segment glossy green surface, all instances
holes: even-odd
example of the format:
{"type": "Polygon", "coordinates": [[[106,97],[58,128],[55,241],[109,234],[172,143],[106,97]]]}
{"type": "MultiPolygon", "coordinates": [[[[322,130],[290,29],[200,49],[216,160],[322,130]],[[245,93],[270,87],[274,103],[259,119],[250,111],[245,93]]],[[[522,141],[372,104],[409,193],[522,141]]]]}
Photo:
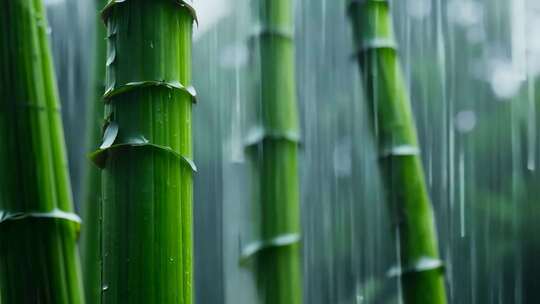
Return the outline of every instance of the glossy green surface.
{"type": "MultiPolygon", "coordinates": [[[[83,210],[83,217],[84,223],[81,230],[81,256],[85,297],[86,303],[93,303],[97,304],[101,303],[101,187],[101,173],[100,169],[89,161],[87,161],[88,169],[85,182],[86,186],[85,192],[83,210]]],[[[98,10],[106,4],[106,0],[95,0],[96,9],[95,14],[96,21],[94,58],[93,56],[92,84],[90,92],[89,102],[87,106],[88,132],[89,147],[94,148],[100,145],[102,139],[103,113],[104,107],[102,97],[105,89],[105,79],[106,43],[105,38],[106,29],[102,21],[98,10]]]]}
{"type": "Polygon", "coordinates": [[[296,99],[296,91],[294,67],[294,54],[292,0],[261,0],[257,2],[259,30],[254,37],[260,59],[260,121],[256,135],[248,140],[251,145],[249,149],[259,181],[257,195],[261,213],[258,217],[261,219],[261,241],[255,253],[257,272],[257,279],[262,302],[270,304],[295,304],[302,303],[302,283],[300,233],[300,213],[297,151],[300,137],[296,99]]]}
{"type": "Polygon", "coordinates": [[[107,28],[106,108],[105,115],[108,125],[101,148],[92,158],[102,168],[102,303],[170,303],[187,304],[193,302],[192,210],[192,164],[191,109],[193,101],[192,89],[188,90],[191,80],[191,36],[193,19],[192,10],[181,1],[159,0],[153,1],[131,0],[113,2],[102,12],[107,28]]]}
{"type": "Polygon", "coordinates": [[[0,167],[4,173],[0,175],[0,300],[4,304],[37,303],[72,304],[83,303],[77,248],[76,243],[79,220],[72,212],[72,201],[57,90],[50,51],[47,39],[47,25],[42,0],[15,0],[5,2],[0,14],[0,96],[0,167]]]}
{"type": "Polygon", "coordinates": [[[386,195],[390,208],[395,231],[398,239],[398,251],[401,266],[396,273],[400,275],[404,304],[437,304],[446,303],[446,298],[442,263],[439,259],[437,240],[432,208],[426,186],[421,160],[419,154],[418,142],[408,92],[400,65],[394,36],[388,2],[379,0],[351,2],[350,9],[357,44],[358,58],[362,72],[364,87],[368,97],[374,133],[378,141],[380,162],[386,195]]]}

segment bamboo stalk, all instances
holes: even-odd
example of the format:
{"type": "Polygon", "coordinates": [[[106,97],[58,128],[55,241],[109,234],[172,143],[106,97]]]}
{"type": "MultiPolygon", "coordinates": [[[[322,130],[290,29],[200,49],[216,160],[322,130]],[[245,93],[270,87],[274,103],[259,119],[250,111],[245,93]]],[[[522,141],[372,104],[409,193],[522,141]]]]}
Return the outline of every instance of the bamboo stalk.
{"type": "Polygon", "coordinates": [[[291,0],[259,0],[257,4],[259,27],[254,37],[257,44],[261,62],[260,69],[260,83],[261,115],[259,125],[247,140],[259,182],[258,187],[259,191],[257,199],[260,205],[261,233],[261,240],[245,248],[245,255],[255,254],[257,269],[257,280],[263,303],[282,304],[302,304],[302,276],[301,271],[299,190],[297,166],[297,151],[300,136],[296,100],[294,65],[294,42],[293,38],[294,26],[291,0]]]}
{"type": "Polygon", "coordinates": [[[373,131],[377,140],[384,186],[391,211],[394,228],[397,234],[398,245],[397,249],[400,257],[400,266],[394,273],[400,276],[404,303],[411,304],[439,304],[446,303],[443,269],[439,256],[433,212],[426,185],[420,157],[417,136],[411,109],[409,97],[399,61],[388,0],[364,0],[351,2],[349,7],[358,50],[358,58],[362,73],[364,86],[369,102],[373,131]]]}
{"type": "MultiPolygon", "coordinates": [[[[84,224],[81,233],[81,255],[84,287],[86,303],[90,303],[97,304],[101,303],[101,187],[101,172],[97,166],[89,164],[86,175],[83,214],[84,224]]],[[[94,55],[93,60],[92,83],[89,101],[87,108],[87,117],[88,121],[87,128],[89,147],[94,147],[99,146],[101,139],[101,128],[103,124],[103,108],[102,98],[105,86],[104,78],[105,74],[106,50],[105,36],[106,36],[105,28],[101,20],[98,9],[95,13],[96,22],[94,55]]],[[[95,0],[95,8],[101,8],[106,4],[105,0],[95,0]]]]}
{"type": "Polygon", "coordinates": [[[67,160],[52,58],[47,39],[47,26],[43,4],[38,0],[16,0],[5,2],[0,13],[1,28],[0,35],[0,93],[2,97],[0,104],[0,167],[4,172],[0,177],[0,296],[2,303],[83,303],[76,240],[80,220],[72,211],[72,197],[67,166],[67,160]]]}
{"type": "Polygon", "coordinates": [[[191,110],[196,95],[191,87],[191,36],[194,11],[188,3],[178,0],[111,0],[101,12],[107,26],[107,63],[106,74],[105,111],[107,126],[100,150],[94,153],[93,159],[102,169],[102,303],[177,303],[188,304],[193,302],[192,211],[192,175],[195,168],[192,161],[191,110]]]}

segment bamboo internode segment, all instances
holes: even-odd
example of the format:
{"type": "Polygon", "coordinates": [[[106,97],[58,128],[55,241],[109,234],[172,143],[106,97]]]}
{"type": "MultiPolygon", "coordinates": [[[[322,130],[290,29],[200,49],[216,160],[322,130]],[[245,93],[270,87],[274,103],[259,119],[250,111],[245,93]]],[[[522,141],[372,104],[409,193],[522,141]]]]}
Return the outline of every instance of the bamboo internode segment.
{"type": "Polygon", "coordinates": [[[444,283],[443,264],[439,258],[436,232],[432,208],[425,181],[418,145],[418,141],[407,88],[400,65],[388,1],[378,0],[351,1],[349,11],[352,21],[357,49],[357,56],[363,76],[364,88],[369,102],[373,131],[377,139],[386,197],[389,203],[392,217],[393,228],[398,239],[399,266],[392,273],[399,276],[402,284],[404,302],[408,304],[443,304],[447,302],[444,283]]]}
{"type": "Polygon", "coordinates": [[[102,257],[103,261],[102,280],[102,303],[174,303],[191,304],[193,300],[192,207],[192,177],[194,170],[191,131],[191,110],[196,94],[191,85],[191,42],[192,28],[195,17],[193,9],[183,1],[159,0],[152,1],[140,0],[110,1],[102,13],[107,27],[107,44],[105,108],[106,131],[100,150],[93,154],[93,160],[103,168],[102,179],[102,257]]]}
{"type": "Polygon", "coordinates": [[[259,121],[245,140],[246,148],[253,162],[255,179],[258,180],[255,201],[260,211],[260,240],[247,245],[242,249],[243,259],[252,256],[256,259],[257,279],[262,302],[270,304],[302,304],[302,279],[300,242],[301,238],[300,215],[300,199],[297,166],[297,153],[300,140],[300,132],[296,99],[296,91],[294,67],[294,34],[292,2],[288,0],[256,0],[257,29],[249,38],[254,51],[259,53],[255,55],[260,58],[260,72],[259,86],[259,99],[255,98],[254,102],[260,101],[259,121]]]}
{"type": "Polygon", "coordinates": [[[2,303],[41,303],[60,304],[83,303],[79,266],[76,247],[76,242],[80,220],[73,212],[71,193],[62,125],[59,110],[58,95],[50,50],[47,39],[47,25],[42,0],[15,0],[5,2],[0,13],[0,39],[2,43],[0,47],[0,140],[0,167],[6,174],[0,174],[0,275],[0,296],[2,303]]]}

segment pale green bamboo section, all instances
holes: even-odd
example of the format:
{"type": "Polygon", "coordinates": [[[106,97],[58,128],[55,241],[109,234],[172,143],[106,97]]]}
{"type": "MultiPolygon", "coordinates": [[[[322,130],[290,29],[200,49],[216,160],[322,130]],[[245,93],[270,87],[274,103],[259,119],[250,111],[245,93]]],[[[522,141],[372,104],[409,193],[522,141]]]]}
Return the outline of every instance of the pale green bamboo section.
{"type": "Polygon", "coordinates": [[[4,171],[0,176],[0,297],[3,304],[37,303],[66,304],[83,303],[78,256],[76,242],[80,220],[73,212],[71,191],[68,175],[67,160],[57,90],[50,51],[47,39],[47,25],[42,0],[14,0],[4,2],[0,14],[0,93],[2,97],[0,101],[0,167],[4,171]]]}
{"type": "Polygon", "coordinates": [[[107,26],[107,46],[105,102],[106,131],[100,150],[93,154],[93,161],[102,168],[102,286],[101,301],[105,304],[132,303],[193,304],[192,177],[195,167],[192,162],[191,109],[196,94],[191,86],[191,40],[194,11],[187,2],[176,0],[113,0],[108,3],[101,14],[107,26]]]}
{"type": "Polygon", "coordinates": [[[400,258],[400,267],[391,272],[400,276],[403,302],[407,304],[446,304],[443,268],[439,256],[433,212],[426,185],[420,156],[416,130],[412,114],[409,95],[398,58],[397,47],[392,26],[389,4],[387,0],[364,0],[351,2],[349,7],[355,34],[359,61],[362,73],[364,86],[368,99],[374,134],[378,141],[380,167],[383,175],[383,184],[391,211],[393,227],[398,239],[396,248],[400,258]]]}
{"type": "Polygon", "coordinates": [[[248,139],[249,148],[259,181],[257,197],[260,205],[261,240],[245,248],[245,254],[255,254],[258,286],[263,303],[274,304],[302,304],[302,282],[300,233],[300,200],[297,163],[298,143],[300,137],[296,99],[296,91],[294,67],[294,41],[293,3],[289,0],[257,0],[258,24],[254,39],[260,60],[260,99],[261,103],[260,122],[248,139]]]}
{"type": "MultiPolygon", "coordinates": [[[[101,303],[101,292],[102,288],[101,283],[101,170],[89,161],[85,183],[86,185],[85,190],[83,210],[83,216],[84,224],[81,231],[81,254],[85,299],[87,303],[92,303],[97,304],[101,303]]],[[[95,148],[100,145],[101,139],[102,127],[104,122],[103,115],[104,106],[102,98],[105,87],[106,37],[105,27],[100,17],[99,10],[108,2],[104,0],[95,0],[96,12],[95,10],[96,28],[95,45],[93,61],[92,82],[89,102],[87,106],[88,132],[89,147],[95,148]]]]}

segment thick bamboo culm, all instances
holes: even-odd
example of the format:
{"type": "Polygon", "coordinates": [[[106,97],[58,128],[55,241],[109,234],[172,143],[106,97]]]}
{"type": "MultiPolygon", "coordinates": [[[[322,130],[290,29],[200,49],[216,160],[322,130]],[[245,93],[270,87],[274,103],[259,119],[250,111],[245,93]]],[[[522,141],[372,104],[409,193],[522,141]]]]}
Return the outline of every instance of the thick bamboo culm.
{"type": "Polygon", "coordinates": [[[260,120],[256,129],[249,137],[247,150],[252,158],[258,180],[257,203],[260,207],[260,224],[261,240],[249,249],[255,255],[257,279],[262,302],[269,304],[302,304],[302,282],[300,232],[300,201],[297,158],[298,145],[300,136],[297,108],[294,66],[294,39],[293,3],[289,0],[256,0],[255,5],[259,23],[255,34],[252,38],[256,45],[260,62],[260,77],[259,81],[260,95],[260,120]]]}
{"type": "Polygon", "coordinates": [[[102,278],[101,300],[103,304],[138,303],[193,304],[192,193],[192,178],[195,167],[192,160],[191,115],[192,104],[195,100],[195,94],[191,86],[191,45],[192,29],[195,13],[189,3],[177,0],[113,0],[108,3],[101,13],[107,27],[106,91],[104,95],[105,109],[105,131],[101,148],[91,156],[95,163],[102,168],[102,278]]]}
{"type": "Polygon", "coordinates": [[[76,245],[80,220],[73,212],[71,188],[68,173],[67,161],[57,88],[47,36],[47,25],[43,3],[39,0],[13,0],[4,2],[0,15],[0,96],[0,167],[4,173],[0,175],[0,302],[7,304],[35,303],[66,304],[84,303],[80,275],[80,267],[76,245]]]}
{"type": "Polygon", "coordinates": [[[388,0],[359,0],[350,2],[349,11],[354,29],[357,51],[357,58],[362,72],[364,89],[368,100],[374,134],[378,142],[379,159],[385,191],[392,217],[393,229],[396,233],[400,266],[395,273],[400,276],[403,302],[407,304],[443,304],[447,301],[446,296],[443,269],[443,265],[439,257],[434,217],[425,181],[420,155],[415,125],[413,119],[409,95],[400,66],[388,0]]]}

